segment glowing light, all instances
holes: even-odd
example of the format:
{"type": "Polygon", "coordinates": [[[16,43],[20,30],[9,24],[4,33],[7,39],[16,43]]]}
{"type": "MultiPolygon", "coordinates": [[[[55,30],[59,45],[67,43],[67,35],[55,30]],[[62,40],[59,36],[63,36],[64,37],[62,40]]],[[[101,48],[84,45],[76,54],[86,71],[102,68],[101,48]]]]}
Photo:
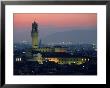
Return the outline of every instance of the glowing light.
{"type": "Polygon", "coordinates": [[[58,63],[59,61],[59,59],[57,58],[48,58],[49,61],[54,61],[52,62],[58,63]]]}
{"type": "Polygon", "coordinates": [[[49,58],[44,58],[47,60],[49,58]]]}
{"type": "Polygon", "coordinates": [[[21,58],[19,58],[19,61],[21,61],[21,58]]]}
{"type": "Polygon", "coordinates": [[[17,61],[19,61],[19,58],[17,58],[17,61]]]}
{"type": "Polygon", "coordinates": [[[16,61],[18,61],[18,58],[16,58],[16,61]]]}
{"type": "Polygon", "coordinates": [[[25,53],[27,52],[23,52],[21,53],[25,53]]]}

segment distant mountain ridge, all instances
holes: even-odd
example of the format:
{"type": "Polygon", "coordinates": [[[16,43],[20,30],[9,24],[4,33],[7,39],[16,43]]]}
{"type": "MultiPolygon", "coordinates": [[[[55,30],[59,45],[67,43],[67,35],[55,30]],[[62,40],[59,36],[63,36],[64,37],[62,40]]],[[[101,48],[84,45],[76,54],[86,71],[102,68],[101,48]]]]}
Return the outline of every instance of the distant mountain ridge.
{"type": "Polygon", "coordinates": [[[68,30],[70,31],[59,32],[51,34],[42,39],[44,43],[60,42],[69,42],[70,41],[74,43],[74,44],[81,43],[92,43],[96,44],[97,42],[97,30],[68,30]]]}

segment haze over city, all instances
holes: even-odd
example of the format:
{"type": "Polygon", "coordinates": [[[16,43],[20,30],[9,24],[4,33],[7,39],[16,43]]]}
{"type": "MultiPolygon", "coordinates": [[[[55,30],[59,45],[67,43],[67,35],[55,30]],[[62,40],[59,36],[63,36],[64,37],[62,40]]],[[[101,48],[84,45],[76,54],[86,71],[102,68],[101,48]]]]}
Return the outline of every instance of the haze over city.
{"type": "Polygon", "coordinates": [[[25,40],[26,41],[31,42],[31,36],[30,32],[32,28],[31,28],[33,20],[34,21],[36,21],[38,23],[39,37],[45,43],[60,42],[58,41],[65,42],[71,42],[69,41],[76,43],[96,43],[97,39],[97,14],[93,13],[79,13],[59,14],[61,13],[54,14],[42,13],[44,14],[39,13],[27,14],[21,13],[19,13],[14,14],[14,42],[20,42],[25,40]]]}
{"type": "Polygon", "coordinates": [[[14,14],[14,37],[13,35],[14,41],[14,75],[96,75],[97,73],[97,22],[97,14],[93,13],[78,14],[74,13],[69,14],[65,13],[61,14],[60,13],[52,14],[49,13],[43,14],[38,13],[34,14],[16,14],[18,13],[14,14]]]}

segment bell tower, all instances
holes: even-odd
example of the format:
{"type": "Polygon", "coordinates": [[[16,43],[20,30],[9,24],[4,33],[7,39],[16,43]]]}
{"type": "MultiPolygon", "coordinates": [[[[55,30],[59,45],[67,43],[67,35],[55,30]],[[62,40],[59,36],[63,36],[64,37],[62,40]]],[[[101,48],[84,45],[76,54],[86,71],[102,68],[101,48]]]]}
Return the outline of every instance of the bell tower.
{"type": "Polygon", "coordinates": [[[32,47],[33,49],[37,49],[38,47],[38,24],[34,21],[32,24],[32,29],[31,33],[32,41],[32,47]]]}

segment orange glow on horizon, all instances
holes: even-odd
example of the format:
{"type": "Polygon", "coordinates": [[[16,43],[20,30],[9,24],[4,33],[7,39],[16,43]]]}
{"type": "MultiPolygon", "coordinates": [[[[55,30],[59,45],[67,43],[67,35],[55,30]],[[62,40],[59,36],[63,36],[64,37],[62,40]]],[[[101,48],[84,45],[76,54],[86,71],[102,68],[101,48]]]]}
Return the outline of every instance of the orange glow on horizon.
{"type": "Polygon", "coordinates": [[[14,16],[14,25],[15,29],[17,26],[18,28],[21,27],[30,27],[32,23],[34,20],[41,26],[49,26],[64,27],[78,27],[76,26],[81,27],[89,26],[92,27],[97,25],[97,15],[94,13],[63,13],[65,14],[61,13],[55,13],[57,14],[53,13],[55,14],[51,13],[34,13],[32,14],[28,13],[30,14],[24,13],[15,13],[14,16]]]}

